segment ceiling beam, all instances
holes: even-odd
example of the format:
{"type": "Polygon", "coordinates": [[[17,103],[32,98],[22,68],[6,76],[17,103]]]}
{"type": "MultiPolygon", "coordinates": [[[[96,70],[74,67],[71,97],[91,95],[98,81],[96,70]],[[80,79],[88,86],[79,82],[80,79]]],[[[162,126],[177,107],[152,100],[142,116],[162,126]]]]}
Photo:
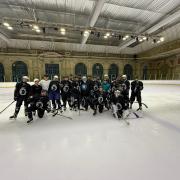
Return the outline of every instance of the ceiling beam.
{"type": "MultiPolygon", "coordinates": [[[[136,7],[125,5],[120,4],[122,3],[114,2],[110,2],[107,0],[106,0],[105,4],[110,4],[121,7],[128,8],[134,10],[132,9],[137,10],[139,10],[144,12],[153,13],[160,14],[164,14],[159,12],[158,12],[151,9],[145,9],[140,7],[136,7]]],[[[149,5],[155,0],[151,0],[153,1],[148,4],[149,5]]],[[[90,0],[93,1],[98,1],[96,0],[90,0]]]]}
{"type": "Polygon", "coordinates": [[[0,39],[4,41],[4,42],[8,44],[9,43],[9,39],[5,33],[3,33],[0,29],[0,39]]]}
{"type": "MultiPolygon", "coordinates": [[[[94,6],[93,12],[87,24],[87,27],[94,27],[95,24],[100,14],[102,9],[105,2],[105,0],[98,0],[96,3],[95,8],[94,6]]],[[[81,44],[86,44],[87,41],[89,37],[90,33],[85,37],[84,35],[82,39],[81,44]]]]}
{"type": "MultiPolygon", "coordinates": [[[[155,32],[164,26],[170,23],[172,23],[179,18],[180,18],[180,10],[177,11],[172,14],[166,15],[165,18],[164,18],[158,22],[153,26],[146,30],[142,32],[139,33],[142,34],[151,34],[155,32]]],[[[125,48],[133,43],[134,43],[133,40],[132,40],[128,41],[122,45],[120,43],[119,47],[120,45],[120,49],[124,49],[125,48]],[[131,43],[130,43],[131,41],[133,42],[131,43]]]]}

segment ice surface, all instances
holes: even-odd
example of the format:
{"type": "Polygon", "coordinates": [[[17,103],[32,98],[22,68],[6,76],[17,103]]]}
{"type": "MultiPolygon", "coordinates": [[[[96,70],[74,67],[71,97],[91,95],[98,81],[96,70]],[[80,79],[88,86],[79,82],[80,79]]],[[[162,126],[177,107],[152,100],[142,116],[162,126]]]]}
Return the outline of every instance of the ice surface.
{"type": "MultiPolygon", "coordinates": [[[[47,115],[42,119],[37,119],[31,124],[27,126],[22,109],[18,118],[16,121],[11,121],[7,118],[14,112],[14,105],[0,115],[0,179],[3,180],[180,180],[180,86],[168,85],[145,85],[143,96],[143,100],[149,107],[149,109],[144,109],[144,118],[138,119],[129,119],[130,126],[127,126],[124,122],[113,119],[109,111],[93,117],[92,112],[81,112],[80,116],[75,112],[66,112],[63,114],[73,117],[73,121],[59,116],[53,118],[51,115],[47,115]]],[[[13,88],[0,88],[0,110],[2,109],[12,101],[13,92],[13,88]]]]}

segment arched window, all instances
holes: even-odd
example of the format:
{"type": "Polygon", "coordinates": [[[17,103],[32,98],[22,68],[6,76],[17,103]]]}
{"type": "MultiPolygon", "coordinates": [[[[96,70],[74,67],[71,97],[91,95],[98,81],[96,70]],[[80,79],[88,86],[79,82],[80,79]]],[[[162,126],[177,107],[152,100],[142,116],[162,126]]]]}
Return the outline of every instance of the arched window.
{"type": "Polygon", "coordinates": [[[45,71],[47,75],[48,75],[51,80],[52,80],[54,75],[58,75],[59,77],[59,64],[45,64],[45,71]]]}
{"type": "Polygon", "coordinates": [[[117,78],[117,77],[119,73],[119,69],[117,65],[115,64],[111,64],[108,72],[108,75],[111,81],[113,78],[117,78]]]}
{"type": "Polygon", "coordinates": [[[147,80],[147,74],[148,76],[147,72],[148,74],[148,69],[147,65],[144,65],[143,70],[143,75],[142,79],[145,80],[147,80]]]}
{"type": "Polygon", "coordinates": [[[22,76],[27,75],[28,75],[27,65],[23,62],[21,61],[16,61],[16,62],[12,64],[12,81],[15,82],[21,81],[22,77],[22,76]]]}
{"type": "Polygon", "coordinates": [[[4,82],[4,68],[3,64],[0,63],[0,82],[4,82]]]}
{"type": "Polygon", "coordinates": [[[93,65],[92,71],[92,75],[98,77],[100,77],[102,80],[103,72],[103,68],[102,64],[97,63],[93,65]]]}
{"type": "Polygon", "coordinates": [[[127,75],[127,79],[130,80],[134,79],[133,78],[133,69],[131,65],[130,64],[126,64],[124,67],[124,74],[127,75]]]}
{"type": "Polygon", "coordinates": [[[84,76],[82,75],[87,75],[87,68],[85,64],[83,63],[78,63],[77,65],[76,63],[75,70],[75,74],[77,75],[84,76]]]}

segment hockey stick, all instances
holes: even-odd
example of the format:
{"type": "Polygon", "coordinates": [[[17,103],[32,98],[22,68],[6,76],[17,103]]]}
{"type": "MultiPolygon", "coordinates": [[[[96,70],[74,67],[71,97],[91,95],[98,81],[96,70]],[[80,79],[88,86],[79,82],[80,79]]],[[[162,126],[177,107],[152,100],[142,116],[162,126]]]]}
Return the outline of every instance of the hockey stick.
{"type": "Polygon", "coordinates": [[[60,114],[55,114],[66,118],[67,118],[71,120],[73,120],[73,118],[60,114]]]}
{"type": "Polygon", "coordinates": [[[12,102],[0,112],[0,115],[2,113],[14,103],[16,101],[14,101],[12,102]]]}

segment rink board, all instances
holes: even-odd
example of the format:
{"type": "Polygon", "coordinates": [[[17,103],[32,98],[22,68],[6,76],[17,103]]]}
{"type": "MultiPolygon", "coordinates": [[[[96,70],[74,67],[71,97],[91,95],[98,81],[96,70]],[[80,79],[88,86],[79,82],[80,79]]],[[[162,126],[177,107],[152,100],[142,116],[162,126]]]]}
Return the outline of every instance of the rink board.
{"type": "MultiPolygon", "coordinates": [[[[180,85],[180,80],[146,80],[142,81],[144,84],[157,85],[180,85]]],[[[0,88],[11,88],[15,87],[16,83],[17,82],[1,82],[0,84],[0,88]]],[[[33,82],[30,82],[30,84],[33,84],[33,82]]]]}

